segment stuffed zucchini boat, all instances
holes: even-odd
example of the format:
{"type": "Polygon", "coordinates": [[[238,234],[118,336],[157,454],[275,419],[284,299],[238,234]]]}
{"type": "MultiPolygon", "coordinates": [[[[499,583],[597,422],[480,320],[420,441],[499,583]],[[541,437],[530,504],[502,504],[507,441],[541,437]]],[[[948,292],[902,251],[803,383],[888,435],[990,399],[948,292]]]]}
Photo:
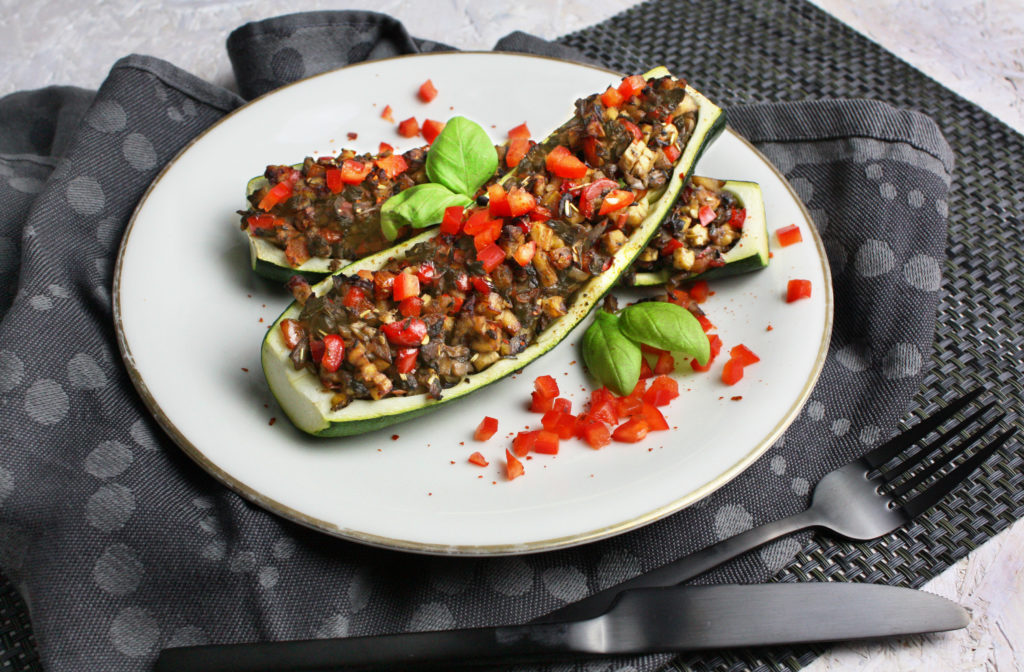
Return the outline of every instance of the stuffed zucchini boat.
{"type": "Polygon", "coordinates": [[[269,387],[290,419],[302,431],[323,437],[365,433],[435,410],[520,369],[558,344],[587,314],[643,250],[669,210],[702,151],[724,127],[723,111],[660,67],[646,75],[626,77],[618,88],[577,101],[577,114],[546,140],[530,149],[509,179],[489,187],[486,205],[449,208],[440,227],[350,265],[314,287],[297,277],[290,284],[296,300],[271,326],[262,344],[262,363],[269,387]]]}
{"type": "Polygon", "coordinates": [[[727,181],[695,176],[686,187],[648,246],[638,257],[626,280],[636,286],[658,285],[671,281],[677,283],[698,278],[721,277],[755,271],[767,266],[769,258],[769,245],[764,205],[760,187],[752,182],[727,181]]]}

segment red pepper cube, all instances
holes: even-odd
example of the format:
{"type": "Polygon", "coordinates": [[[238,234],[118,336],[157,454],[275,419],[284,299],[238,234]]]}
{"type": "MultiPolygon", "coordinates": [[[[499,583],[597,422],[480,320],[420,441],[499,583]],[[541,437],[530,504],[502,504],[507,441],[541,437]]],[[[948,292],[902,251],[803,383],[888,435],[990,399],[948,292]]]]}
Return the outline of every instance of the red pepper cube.
{"type": "Polygon", "coordinates": [[[609,425],[615,425],[619,421],[617,399],[609,393],[609,397],[603,397],[597,400],[592,396],[588,417],[593,420],[599,421],[609,425]]]}
{"type": "Polygon", "coordinates": [[[722,376],[722,382],[728,385],[733,385],[742,379],[744,366],[737,358],[730,358],[723,367],[722,376]]]}
{"type": "Polygon", "coordinates": [[[298,321],[291,319],[283,319],[280,324],[282,337],[286,345],[290,350],[295,348],[299,343],[306,332],[298,321]]]}
{"type": "Polygon", "coordinates": [[[414,116],[407,119],[400,122],[399,121],[398,132],[402,137],[411,138],[417,136],[419,133],[419,124],[414,116]]]}
{"type": "Polygon", "coordinates": [[[605,108],[619,107],[623,102],[623,96],[616,88],[608,87],[608,89],[600,96],[602,104],[605,108]]]}
{"type": "Polygon", "coordinates": [[[420,264],[416,271],[416,276],[422,286],[431,284],[434,280],[436,276],[436,272],[433,262],[428,261],[420,264]]]}
{"type": "Polygon", "coordinates": [[[393,287],[393,297],[394,301],[399,302],[410,297],[417,297],[420,292],[419,280],[417,276],[413,274],[404,272],[398,274],[395,279],[393,287]]]}
{"type": "Polygon", "coordinates": [[[646,360],[646,358],[642,358],[641,363],[640,380],[642,381],[650,378],[654,376],[655,374],[646,360]]]}
{"type": "Polygon", "coordinates": [[[631,396],[622,397],[617,400],[617,413],[620,418],[636,416],[641,413],[643,403],[642,398],[635,397],[631,396]]]}
{"type": "Polygon", "coordinates": [[[438,93],[436,88],[430,79],[428,79],[419,87],[417,95],[423,103],[428,103],[435,99],[438,93]]]}
{"type": "Polygon", "coordinates": [[[536,198],[529,191],[517,186],[513,186],[507,193],[507,205],[510,216],[517,217],[528,214],[537,206],[536,198]]]}
{"type": "Polygon", "coordinates": [[[620,210],[632,204],[635,198],[635,194],[628,190],[614,189],[605,196],[597,215],[602,216],[620,210]]]}
{"type": "Polygon", "coordinates": [[[479,452],[475,452],[468,457],[468,461],[472,464],[483,467],[489,466],[489,463],[483,455],[479,452]]]}
{"type": "Polygon", "coordinates": [[[577,418],[570,413],[559,413],[554,422],[551,428],[546,428],[558,435],[562,439],[570,439],[575,435],[577,428],[577,418]]]}
{"type": "Polygon", "coordinates": [[[399,312],[404,317],[419,317],[422,311],[423,302],[419,296],[411,296],[404,299],[399,302],[399,312]]]}
{"type": "Polygon", "coordinates": [[[674,371],[675,367],[675,361],[671,353],[664,352],[659,355],[654,368],[654,373],[658,375],[665,375],[674,371]]]}
{"type": "Polygon", "coordinates": [[[529,409],[531,412],[542,413],[546,413],[552,410],[553,406],[553,399],[545,396],[541,393],[535,390],[532,394],[532,400],[529,409]]]}
{"type": "Polygon", "coordinates": [[[478,441],[485,441],[492,437],[497,432],[498,426],[498,420],[489,416],[485,416],[476,429],[474,435],[474,439],[478,441]]]}
{"type": "Polygon", "coordinates": [[[385,324],[380,328],[389,342],[398,346],[411,347],[420,345],[427,332],[426,322],[413,316],[402,320],[385,324]]]}
{"type": "Polygon", "coordinates": [[[698,218],[701,225],[706,226],[715,220],[716,216],[715,210],[707,204],[700,207],[698,214],[698,218]]]}
{"type": "Polygon", "coordinates": [[[741,344],[733,347],[730,351],[730,357],[739,361],[744,367],[759,362],[760,358],[748,348],[744,345],[741,344]]]}
{"type": "Polygon", "coordinates": [[[373,165],[350,159],[344,161],[341,168],[341,181],[346,184],[360,184],[367,176],[372,171],[373,165]]]}
{"type": "Polygon", "coordinates": [[[512,446],[512,450],[517,457],[524,457],[532,451],[537,437],[538,431],[520,431],[513,440],[512,446]]]}
{"type": "Polygon", "coordinates": [[[531,137],[531,133],[525,121],[523,123],[509,130],[507,135],[509,139],[528,139],[531,137]]]}
{"type": "Polygon", "coordinates": [[[533,447],[534,452],[545,454],[558,454],[560,439],[556,433],[546,430],[542,430],[537,433],[536,440],[533,447]]]}
{"type": "Polygon", "coordinates": [[[545,164],[548,171],[559,177],[572,179],[584,177],[587,172],[587,166],[574,155],[573,155],[569,149],[562,145],[558,145],[548,153],[545,160],[545,164]]]}
{"type": "Polygon", "coordinates": [[[264,211],[268,211],[278,204],[289,199],[292,194],[292,183],[285,181],[277,184],[268,191],[258,204],[258,208],[264,211]]]}
{"type": "Polygon", "coordinates": [[[728,221],[728,225],[738,230],[742,230],[746,217],[746,212],[745,208],[731,208],[730,217],[728,221]]]}
{"type": "Polygon", "coordinates": [[[536,378],[534,382],[534,389],[543,396],[550,399],[554,399],[559,396],[560,392],[557,382],[552,375],[543,375],[536,378]]]}
{"type": "Polygon", "coordinates": [[[485,272],[489,273],[504,261],[505,257],[505,253],[503,249],[492,242],[489,246],[477,252],[477,259],[482,265],[485,272]]]}
{"type": "Polygon", "coordinates": [[[689,297],[698,303],[698,304],[706,301],[709,295],[709,289],[707,281],[701,280],[693,284],[688,291],[689,297]]]}
{"type": "Polygon", "coordinates": [[[354,308],[358,306],[365,297],[365,292],[360,287],[350,287],[347,291],[342,301],[343,305],[348,308],[354,308]]]}
{"type": "Polygon", "coordinates": [[[663,148],[662,147],[662,152],[665,157],[670,163],[675,164],[681,155],[681,150],[676,143],[663,148]]]}
{"type": "Polygon", "coordinates": [[[630,133],[635,141],[643,139],[643,133],[637,125],[625,117],[619,117],[617,122],[621,125],[630,133]]]}
{"type": "Polygon", "coordinates": [[[472,210],[463,227],[464,234],[474,236],[492,227],[494,221],[501,221],[491,219],[489,210],[481,208],[472,210]]]}
{"type": "Polygon", "coordinates": [[[327,168],[325,176],[328,189],[333,193],[337,194],[343,189],[344,184],[341,178],[341,170],[337,168],[327,168]]]}
{"type": "Polygon", "coordinates": [[[513,480],[518,477],[523,475],[525,472],[524,468],[521,462],[506,449],[506,476],[508,480],[513,480]]]}
{"type": "Polygon", "coordinates": [[[699,314],[694,314],[700,324],[702,329],[705,333],[715,328],[713,324],[703,313],[699,314]]]}
{"type": "Polygon", "coordinates": [[[483,231],[474,236],[474,246],[478,253],[482,250],[490,246],[497,241],[500,236],[502,227],[501,220],[491,220],[491,225],[483,231]]]}
{"type": "Polygon", "coordinates": [[[618,92],[623,96],[624,100],[628,100],[642,91],[646,84],[646,80],[640,75],[632,75],[623,79],[618,88],[618,92]]]}
{"type": "Polygon", "coordinates": [[[663,415],[657,407],[647,403],[643,403],[642,412],[641,416],[646,422],[650,431],[661,431],[668,430],[669,426],[663,415]]]}
{"type": "Polygon", "coordinates": [[[408,169],[408,163],[402,155],[393,154],[375,160],[375,165],[379,168],[383,170],[385,174],[389,179],[393,179],[408,169]]]}
{"type": "Polygon", "coordinates": [[[506,150],[505,159],[506,166],[510,168],[517,166],[520,161],[525,157],[531,146],[531,141],[527,138],[523,138],[516,137],[510,139],[506,150]]]}
{"type": "Polygon", "coordinates": [[[572,403],[569,399],[563,398],[556,398],[553,403],[553,409],[559,411],[563,413],[567,413],[571,414],[572,403]]]}
{"type": "Polygon", "coordinates": [[[721,350],[722,344],[721,338],[716,334],[710,334],[708,336],[710,348],[710,356],[707,363],[703,366],[699,365],[696,360],[691,360],[691,367],[696,372],[704,372],[709,371],[713,362],[721,350]]]}
{"type": "Polygon", "coordinates": [[[811,298],[811,280],[793,279],[787,283],[787,291],[786,302],[791,303],[801,299],[811,298]]]}
{"type": "Polygon", "coordinates": [[[645,438],[649,432],[649,428],[646,420],[639,418],[632,418],[616,428],[612,433],[612,437],[615,441],[624,442],[638,442],[645,438]]]}
{"type": "Polygon", "coordinates": [[[395,362],[396,370],[401,374],[407,374],[413,371],[416,367],[419,349],[416,347],[403,347],[396,350],[395,362]]]}
{"type": "Polygon", "coordinates": [[[679,396],[678,387],[678,383],[673,379],[666,376],[659,376],[652,381],[650,386],[643,396],[642,400],[655,406],[663,406],[679,396]]]}
{"type": "Polygon", "coordinates": [[[323,340],[324,351],[320,361],[320,365],[322,370],[333,373],[337,371],[343,361],[345,346],[344,342],[341,336],[337,334],[327,334],[323,340]]]}
{"type": "Polygon", "coordinates": [[[488,208],[489,214],[493,217],[507,217],[512,216],[507,194],[504,188],[501,184],[493,184],[487,188],[488,208]]]}
{"type": "Polygon", "coordinates": [[[451,235],[457,234],[461,227],[464,210],[464,206],[450,206],[445,209],[440,228],[443,233],[451,235]]]}
{"type": "Polygon", "coordinates": [[[590,421],[581,423],[582,430],[580,430],[581,438],[594,449],[598,449],[611,443],[611,433],[607,426],[600,422],[590,421]]]}
{"type": "Polygon", "coordinates": [[[382,118],[391,123],[394,123],[393,111],[390,105],[386,105],[382,111],[381,118],[382,118]]]}
{"type": "Polygon", "coordinates": [[[428,119],[424,119],[421,130],[424,138],[430,145],[432,143],[445,127],[445,122],[428,119]]]}
{"type": "Polygon", "coordinates": [[[802,235],[798,226],[794,224],[791,224],[780,228],[775,232],[780,246],[785,247],[802,241],[802,235]]]}

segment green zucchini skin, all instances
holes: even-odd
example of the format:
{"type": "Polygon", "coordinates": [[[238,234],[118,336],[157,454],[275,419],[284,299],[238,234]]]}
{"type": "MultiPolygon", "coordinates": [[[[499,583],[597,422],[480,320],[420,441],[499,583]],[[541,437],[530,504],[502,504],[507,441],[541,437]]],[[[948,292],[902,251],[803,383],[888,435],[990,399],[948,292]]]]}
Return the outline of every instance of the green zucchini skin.
{"type": "Polygon", "coordinates": [[[651,286],[664,284],[672,277],[680,277],[685,280],[696,279],[709,279],[732,276],[760,270],[769,264],[769,239],[763,198],[759,185],[753,182],[733,181],[726,181],[722,189],[734,195],[747,211],[747,216],[740,239],[723,257],[725,265],[697,274],[673,274],[667,269],[651,272],[636,273],[632,280],[632,286],[651,286]]]}
{"type": "MultiPolygon", "coordinates": [[[[434,400],[423,394],[404,397],[389,397],[379,400],[356,400],[338,411],[331,411],[331,394],[323,390],[318,378],[305,369],[296,371],[292,365],[279,325],[282,320],[297,317],[301,310],[296,302],[291,305],[279,316],[262,341],[261,362],[269,387],[290,420],[301,431],[320,437],[350,436],[374,431],[421,415],[452,403],[519,370],[556,346],[582,321],[629,267],[658,229],[704,150],[721,132],[725,125],[724,112],[701,94],[688,86],[688,92],[697,100],[699,107],[697,125],[660,197],[652,203],[648,216],[613,257],[610,268],[580,288],[567,313],[550,324],[533,343],[515,357],[499,360],[483,370],[469,375],[456,385],[445,390],[442,400],[434,400]]],[[[365,258],[342,269],[338,273],[352,274],[360,270],[377,270],[393,258],[403,258],[411,247],[437,234],[435,230],[429,230],[396,246],[365,258]]],[[[333,281],[329,278],[313,287],[319,296],[330,288],[333,281]]],[[[647,73],[648,78],[669,74],[663,67],[647,73]]]]}

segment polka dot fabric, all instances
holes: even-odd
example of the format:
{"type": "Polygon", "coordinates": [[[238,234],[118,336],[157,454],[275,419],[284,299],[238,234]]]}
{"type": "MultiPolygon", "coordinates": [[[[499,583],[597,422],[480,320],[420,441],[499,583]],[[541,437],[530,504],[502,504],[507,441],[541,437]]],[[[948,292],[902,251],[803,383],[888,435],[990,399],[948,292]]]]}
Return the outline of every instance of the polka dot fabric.
{"type": "MultiPolygon", "coordinates": [[[[198,133],[243,102],[241,98],[154,59],[134,55],[118,62],[97,94],[69,91],[0,99],[0,151],[0,186],[0,336],[0,568],[30,599],[41,662],[51,672],[142,672],[165,646],[267,639],[327,637],[524,621],[750,527],[802,509],[820,475],[892,433],[928,361],[939,295],[951,155],[928,118],[869,101],[753,105],[730,110],[732,126],[751,139],[782,169],[806,204],[826,244],[836,286],[836,329],[821,381],[797,422],[759,462],[719,492],[689,509],[634,532],[580,548],[524,557],[485,559],[429,558],[359,546],[292,525],[233,495],[187,459],[149,417],[122,367],[111,327],[110,284],[119,237],[139,197],[165,162],[198,133]]],[[[295,15],[241,27],[227,41],[241,90],[246,97],[353,60],[442,48],[413,38],[393,19],[358,11],[295,15]]],[[[747,582],[765,580],[793,557],[802,541],[791,537],[698,579],[747,582]]],[[[565,55],[565,50],[519,34],[497,45],[565,55]]],[[[651,657],[584,668],[651,671],[665,659],[651,657]]]]}

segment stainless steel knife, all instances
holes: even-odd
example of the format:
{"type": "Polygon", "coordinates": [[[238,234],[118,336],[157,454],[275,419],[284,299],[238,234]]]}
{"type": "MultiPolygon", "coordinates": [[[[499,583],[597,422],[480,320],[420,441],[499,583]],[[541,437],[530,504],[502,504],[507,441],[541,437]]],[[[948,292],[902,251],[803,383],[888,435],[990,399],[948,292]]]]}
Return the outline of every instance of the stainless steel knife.
{"type": "Polygon", "coordinates": [[[332,639],[202,646],[164,649],[157,660],[156,672],[309,672],[339,669],[444,669],[474,665],[706,649],[873,638],[965,628],[969,619],[964,609],[945,598],[910,589],[868,584],[832,583],[771,584],[647,588],[624,591],[605,613],[589,619],[564,622],[332,639]]]}

